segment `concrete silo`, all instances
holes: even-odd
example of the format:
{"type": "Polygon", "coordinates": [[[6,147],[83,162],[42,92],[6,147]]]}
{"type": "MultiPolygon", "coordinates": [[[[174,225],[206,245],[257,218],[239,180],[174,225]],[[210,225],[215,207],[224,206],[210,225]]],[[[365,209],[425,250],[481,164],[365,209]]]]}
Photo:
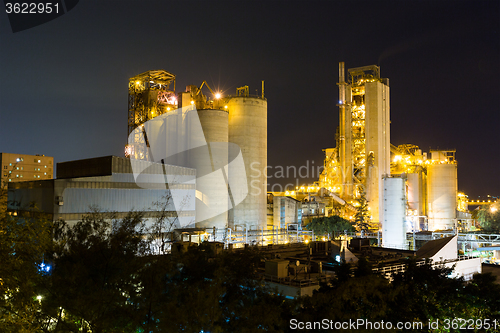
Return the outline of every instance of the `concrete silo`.
{"type": "Polygon", "coordinates": [[[428,166],[427,171],[428,209],[428,222],[430,231],[452,229],[455,227],[457,200],[457,165],[453,163],[437,163],[428,166]]]}
{"type": "Polygon", "coordinates": [[[212,109],[197,110],[197,112],[207,144],[206,148],[208,153],[208,158],[203,158],[196,163],[197,175],[197,204],[196,208],[197,220],[197,227],[209,227],[226,228],[227,226],[228,204],[229,200],[227,182],[227,176],[225,169],[228,163],[228,112],[224,110],[212,109]]]}
{"type": "Polygon", "coordinates": [[[241,164],[229,165],[229,183],[231,187],[232,197],[239,196],[235,191],[245,191],[241,185],[246,181],[248,188],[248,194],[244,200],[229,211],[229,225],[233,227],[245,227],[250,230],[254,229],[267,228],[267,206],[266,202],[267,184],[266,170],[267,164],[267,99],[257,96],[249,96],[247,90],[239,96],[231,97],[227,103],[229,114],[229,142],[238,145],[241,150],[244,161],[244,171],[241,164]],[[246,173],[246,179],[240,176],[246,173]]]}
{"type": "Polygon", "coordinates": [[[406,238],[405,213],[405,207],[406,203],[405,198],[405,178],[401,177],[389,177],[387,176],[382,178],[383,188],[383,211],[384,211],[382,223],[382,246],[392,248],[407,249],[406,238]]]}

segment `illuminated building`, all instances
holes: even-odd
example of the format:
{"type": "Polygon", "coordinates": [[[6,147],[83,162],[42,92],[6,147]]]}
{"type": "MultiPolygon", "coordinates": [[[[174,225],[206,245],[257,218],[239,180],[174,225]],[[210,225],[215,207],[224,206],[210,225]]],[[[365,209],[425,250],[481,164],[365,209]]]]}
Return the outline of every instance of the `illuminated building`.
{"type": "Polygon", "coordinates": [[[1,185],[4,189],[9,182],[17,182],[37,180],[52,179],[53,177],[53,157],[42,155],[10,154],[12,153],[0,153],[0,166],[2,167],[1,176],[1,185]]]}
{"type": "Polygon", "coordinates": [[[378,229],[381,218],[379,208],[382,204],[383,198],[379,195],[382,191],[382,176],[390,174],[390,123],[389,92],[388,79],[380,78],[380,69],[377,65],[348,69],[349,79],[345,82],[344,63],[339,63],[339,127],[336,138],[337,144],[336,148],[326,149],[325,168],[318,181],[319,186],[331,190],[347,202],[353,202],[365,194],[372,217],[371,223],[372,229],[378,229]]]}
{"type": "MultiPolygon", "coordinates": [[[[375,231],[382,231],[382,244],[402,248],[406,248],[406,232],[445,230],[470,227],[470,216],[467,212],[466,199],[459,197],[457,182],[457,166],[455,158],[455,150],[431,150],[428,155],[414,145],[408,144],[396,146],[390,144],[390,116],[388,79],[381,78],[379,66],[366,66],[348,70],[349,76],[346,81],[344,71],[344,63],[339,63],[339,127],[336,134],[336,147],[325,149],[324,169],[315,185],[319,188],[333,192],[337,197],[346,202],[345,207],[349,204],[356,207],[361,196],[365,194],[370,213],[370,230],[375,231]]],[[[340,214],[348,216],[345,208],[340,214]]]]}
{"type": "Polygon", "coordinates": [[[269,192],[268,197],[268,204],[272,206],[269,209],[271,214],[269,223],[271,228],[279,229],[277,228],[287,228],[291,225],[301,228],[302,220],[302,204],[300,201],[288,196],[276,196],[269,192]]]}
{"type": "Polygon", "coordinates": [[[172,145],[181,136],[193,130],[194,119],[199,120],[203,133],[205,144],[196,147],[198,151],[189,146],[176,146],[174,150],[179,151],[175,160],[166,163],[196,169],[197,174],[196,189],[196,227],[211,228],[211,227],[256,230],[267,227],[266,187],[267,183],[265,172],[267,164],[267,101],[264,95],[264,85],[260,96],[250,95],[248,86],[237,88],[234,96],[224,96],[218,91],[213,91],[205,81],[199,86],[189,85],[184,92],[175,95],[175,75],[161,70],[144,72],[129,79],[129,106],[128,123],[129,143],[125,149],[125,155],[133,159],[160,162],[154,159],[152,143],[163,140],[172,145]],[[155,119],[165,119],[164,123],[149,126],[155,119]],[[206,96],[202,90],[205,86],[212,96],[206,96]],[[242,163],[236,163],[238,156],[242,156],[242,163]],[[180,109],[184,112],[182,117],[177,117],[180,109]],[[143,134],[147,130],[147,137],[143,134]]]}

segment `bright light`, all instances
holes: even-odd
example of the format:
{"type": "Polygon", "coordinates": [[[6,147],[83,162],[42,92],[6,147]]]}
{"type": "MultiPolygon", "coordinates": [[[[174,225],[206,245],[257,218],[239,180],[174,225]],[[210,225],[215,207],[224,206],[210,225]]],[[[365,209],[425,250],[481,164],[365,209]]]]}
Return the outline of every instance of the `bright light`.
{"type": "Polygon", "coordinates": [[[16,162],[20,162],[21,161],[19,157],[18,159],[17,157],[16,162]]]}
{"type": "Polygon", "coordinates": [[[215,96],[216,100],[217,99],[221,98],[221,94],[220,93],[216,93],[215,96]]]}
{"type": "Polygon", "coordinates": [[[491,207],[490,210],[493,214],[494,213],[498,210],[496,207],[491,207]]]}
{"type": "Polygon", "coordinates": [[[229,108],[227,107],[229,106],[225,105],[225,109],[229,108]]]}
{"type": "Polygon", "coordinates": [[[192,106],[194,103],[194,101],[191,101],[192,106]]]}
{"type": "Polygon", "coordinates": [[[39,301],[41,301],[42,297],[43,296],[39,295],[35,298],[39,301]]]}

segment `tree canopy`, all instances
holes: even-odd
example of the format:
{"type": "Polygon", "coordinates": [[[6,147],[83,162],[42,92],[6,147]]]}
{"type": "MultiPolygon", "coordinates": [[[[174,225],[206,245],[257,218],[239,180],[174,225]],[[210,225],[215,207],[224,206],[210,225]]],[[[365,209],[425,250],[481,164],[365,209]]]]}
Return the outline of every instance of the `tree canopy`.
{"type": "Polygon", "coordinates": [[[341,233],[345,231],[350,232],[356,231],[351,223],[347,220],[339,216],[335,215],[328,217],[322,217],[311,219],[313,220],[304,227],[308,230],[312,230],[317,235],[326,235],[335,233],[341,233]]]}
{"type": "Polygon", "coordinates": [[[481,207],[481,208],[477,214],[478,219],[481,227],[485,232],[490,233],[500,233],[500,203],[495,203],[490,205],[481,207]]]}
{"type": "MultiPolygon", "coordinates": [[[[2,216],[0,234],[0,292],[0,332],[96,332],[100,333],[137,332],[296,332],[290,325],[291,319],[306,322],[327,320],[342,321],[359,318],[374,321],[421,321],[425,325],[431,320],[443,320],[456,318],[479,319],[500,319],[500,287],[491,275],[476,275],[473,281],[466,284],[461,280],[449,278],[450,268],[419,265],[409,259],[406,271],[393,276],[391,281],[373,272],[371,263],[361,257],[356,267],[345,263],[338,266],[335,279],[330,284],[325,284],[311,296],[288,299],[266,286],[257,271],[264,260],[260,252],[252,248],[236,251],[215,251],[216,244],[205,242],[173,254],[154,254],[151,238],[143,236],[146,226],[141,212],[133,212],[118,218],[115,214],[93,211],[73,226],[60,222],[53,224],[34,215],[21,217],[2,216]]],[[[345,230],[347,221],[337,217],[332,219],[341,231],[345,230]]],[[[321,333],[322,329],[305,331],[321,333]]],[[[421,331],[433,331],[425,326],[421,331]]]]}

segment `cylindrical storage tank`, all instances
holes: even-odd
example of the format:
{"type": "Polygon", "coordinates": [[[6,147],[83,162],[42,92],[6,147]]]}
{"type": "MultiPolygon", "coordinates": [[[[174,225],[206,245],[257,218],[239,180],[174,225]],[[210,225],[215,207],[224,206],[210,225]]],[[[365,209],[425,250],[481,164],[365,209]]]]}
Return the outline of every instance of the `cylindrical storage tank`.
{"type": "Polygon", "coordinates": [[[428,167],[427,172],[428,204],[428,222],[430,231],[452,229],[455,227],[457,200],[457,164],[433,164],[428,167]]]}
{"type": "Polygon", "coordinates": [[[211,227],[223,228],[227,227],[228,193],[226,172],[223,168],[227,165],[228,155],[228,112],[219,110],[198,110],[194,109],[184,112],[185,144],[185,150],[180,154],[186,162],[185,166],[196,169],[196,227],[213,228],[211,227]]]}
{"type": "Polygon", "coordinates": [[[382,231],[382,246],[390,248],[407,249],[406,238],[405,213],[405,178],[387,177],[383,179],[383,208],[382,231]]]}
{"type": "Polygon", "coordinates": [[[197,199],[196,206],[197,222],[196,226],[208,228],[214,227],[221,228],[227,228],[228,204],[227,168],[228,160],[228,112],[223,110],[209,109],[198,110],[198,115],[208,147],[209,159],[203,159],[195,166],[197,171],[197,199]]]}
{"type": "Polygon", "coordinates": [[[266,202],[267,184],[266,170],[267,164],[267,100],[264,98],[244,96],[238,96],[230,99],[227,104],[229,113],[229,141],[239,146],[244,163],[229,163],[229,182],[231,189],[232,199],[241,197],[248,193],[243,201],[236,204],[234,208],[229,211],[229,224],[233,227],[246,227],[249,231],[267,227],[267,206],[266,202]]]}

